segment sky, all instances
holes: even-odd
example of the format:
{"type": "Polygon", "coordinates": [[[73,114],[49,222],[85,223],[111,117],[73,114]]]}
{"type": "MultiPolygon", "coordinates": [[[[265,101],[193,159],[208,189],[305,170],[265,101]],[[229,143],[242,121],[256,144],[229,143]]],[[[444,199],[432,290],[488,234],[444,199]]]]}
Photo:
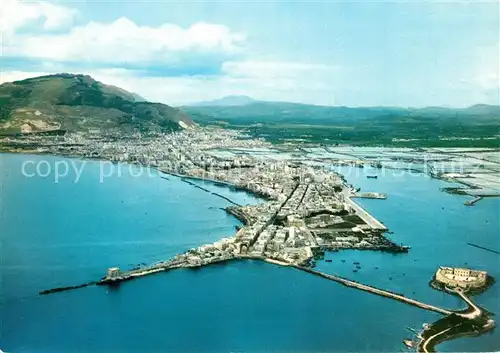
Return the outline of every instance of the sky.
{"type": "Polygon", "coordinates": [[[499,104],[499,1],[378,1],[374,0],[326,1],[149,1],[108,0],[68,1],[39,1],[1,0],[0,5],[1,44],[0,83],[53,73],[67,72],[88,74],[103,83],[115,85],[136,93],[151,101],[179,105],[215,99],[229,95],[247,95],[256,99],[338,106],[393,106],[412,107],[435,106],[463,107],[480,103],[499,104]]]}

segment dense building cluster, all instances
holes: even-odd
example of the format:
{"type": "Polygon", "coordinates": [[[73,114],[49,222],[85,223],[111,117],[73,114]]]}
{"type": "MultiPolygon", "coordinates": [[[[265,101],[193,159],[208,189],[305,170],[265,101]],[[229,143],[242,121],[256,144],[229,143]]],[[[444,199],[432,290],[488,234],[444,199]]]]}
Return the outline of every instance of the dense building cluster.
{"type": "Polygon", "coordinates": [[[314,256],[326,249],[338,250],[348,248],[405,251],[405,247],[400,247],[387,240],[382,233],[387,229],[350,199],[356,194],[339,175],[321,165],[309,163],[305,160],[272,159],[258,158],[247,151],[261,151],[272,146],[262,139],[252,139],[238,132],[229,130],[200,128],[169,134],[146,136],[137,134],[125,137],[109,135],[76,133],[63,136],[31,136],[18,140],[2,141],[2,145],[17,144],[25,150],[31,148],[36,152],[93,158],[112,161],[134,163],[155,168],[160,171],[184,177],[199,178],[227,184],[262,196],[266,199],[261,204],[253,206],[229,207],[228,211],[243,220],[245,224],[233,237],[188,251],[167,264],[174,266],[197,266],[244,256],[274,259],[288,263],[312,266],[314,256]],[[213,154],[213,150],[241,151],[243,153],[213,154]]]}

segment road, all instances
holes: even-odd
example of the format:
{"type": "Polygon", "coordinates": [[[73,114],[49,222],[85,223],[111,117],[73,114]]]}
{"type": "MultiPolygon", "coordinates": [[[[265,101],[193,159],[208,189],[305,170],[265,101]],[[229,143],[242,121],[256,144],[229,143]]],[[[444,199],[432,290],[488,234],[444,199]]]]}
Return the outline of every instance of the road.
{"type": "Polygon", "coordinates": [[[351,207],[360,218],[374,230],[379,230],[386,231],[388,228],[381,223],[355,202],[351,198],[353,195],[348,188],[344,188],[342,191],[344,198],[345,203],[351,207]]]}

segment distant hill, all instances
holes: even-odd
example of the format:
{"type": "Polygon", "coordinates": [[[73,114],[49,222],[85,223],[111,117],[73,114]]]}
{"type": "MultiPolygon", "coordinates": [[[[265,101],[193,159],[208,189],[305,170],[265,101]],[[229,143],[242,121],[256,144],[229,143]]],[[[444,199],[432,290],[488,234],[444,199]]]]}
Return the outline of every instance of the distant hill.
{"type": "Polygon", "coordinates": [[[471,106],[462,110],[470,114],[491,115],[496,115],[498,116],[500,112],[500,106],[496,105],[477,104],[472,106],[471,106]]]}
{"type": "Polygon", "coordinates": [[[255,101],[244,105],[214,105],[192,106],[183,107],[183,110],[189,113],[197,120],[203,121],[218,120],[237,122],[244,124],[267,122],[280,123],[279,122],[309,124],[333,124],[342,123],[353,124],[357,122],[366,120],[377,121],[381,119],[394,121],[404,119],[438,119],[448,117],[473,118],[477,121],[500,117],[500,106],[480,104],[465,108],[451,108],[437,107],[415,108],[393,107],[363,107],[323,106],[284,102],[255,101]]]}
{"type": "Polygon", "coordinates": [[[208,106],[243,106],[258,102],[252,98],[247,96],[241,95],[231,95],[233,96],[228,96],[218,99],[210,101],[188,104],[188,106],[197,106],[201,107],[208,106]]]}
{"type": "Polygon", "coordinates": [[[186,113],[165,104],[146,102],[144,98],[117,87],[101,83],[86,75],[72,74],[63,73],[26,79],[0,85],[0,134],[30,133],[55,130],[80,131],[99,130],[105,132],[162,131],[173,131],[196,125],[186,113]]]}
{"type": "Polygon", "coordinates": [[[219,125],[227,128],[244,129],[258,137],[263,137],[276,142],[290,140],[300,140],[317,142],[374,145],[374,144],[389,145],[395,140],[408,141],[419,140],[411,143],[415,146],[441,145],[435,141],[463,141],[455,144],[465,145],[468,140],[471,145],[475,139],[491,138],[487,146],[497,147],[500,133],[500,106],[482,104],[459,109],[440,107],[416,108],[390,107],[333,107],[281,102],[258,101],[249,104],[238,106],[196,106],[183,108],[197,123],[204,125],[219,125]]]}

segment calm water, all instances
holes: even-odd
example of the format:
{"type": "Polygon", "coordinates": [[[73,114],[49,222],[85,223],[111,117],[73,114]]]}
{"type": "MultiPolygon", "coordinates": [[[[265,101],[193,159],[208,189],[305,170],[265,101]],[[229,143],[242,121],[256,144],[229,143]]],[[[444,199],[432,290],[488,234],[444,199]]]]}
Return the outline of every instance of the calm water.
{"type": "MultiPolygon", "coordinates": [[[[419,327],[425,322],[433,322],[439,315],[339,285],[298,271],[258,262],[236,262],[193,270],[180,270],[148,277],[122,284],[119,288],[92,287],[40,297],[35,293],[46,288],[76,284],[100,278],[109,266],[131,267],[142,262],[149,263],[170,257],[189,248],[232,235],[238,222],[221,210],[228,202],[169,176],[167,181],[154,172],[135,177],[138,168],[125,166],[120,177],[117,172],[99,183],[99,162],[86,162],[80,180],[75,184],[72,173],[54,184],[54,176],[26,178],[21,173],[23,162],[47,160],[53,167],[60,158],[40,156],[0,155],[1,217],[0,317],[1,321],[0,349],[10,352],[113,352],[246,351],[255,352],[278,351],[398,351],[403,347],[401,341],[409,335],[404,326],[419,327]]],[[[427,284],[437,265],[468,266],[487,270],[498,278],[499,256],[466,246],[467,241],[498,249],[499,199],[483,200],[473,207],[462,206],[463,198],[439,192],[444,183],[419,175],[388,176],[374,180],[352,174],[347,179],[365,190],[388,192],[388,200],[361,200],[364,206],[393,230],[392,239],[413,246],[407,255],[391,255],[373,252],[344,252],[327,254],[332,263],[320,262],[317,268],[401,292],[420,300],[453,308],[463,304],[455,298],[430,289],[427,284]],[[352,261],[360,261],[362,268],[358,273],[353,273],[352,261]]],[[[492,334],[449,342],[439,346],[442,351],[490,351],[500,349],[498,330],[492,334]]],[[[500,313],[498,284],[474,299],[494,313],[500,313]]],[[[259,202],[248,194],[207,184],[203,185],[242,204],[259,202]]]]}

